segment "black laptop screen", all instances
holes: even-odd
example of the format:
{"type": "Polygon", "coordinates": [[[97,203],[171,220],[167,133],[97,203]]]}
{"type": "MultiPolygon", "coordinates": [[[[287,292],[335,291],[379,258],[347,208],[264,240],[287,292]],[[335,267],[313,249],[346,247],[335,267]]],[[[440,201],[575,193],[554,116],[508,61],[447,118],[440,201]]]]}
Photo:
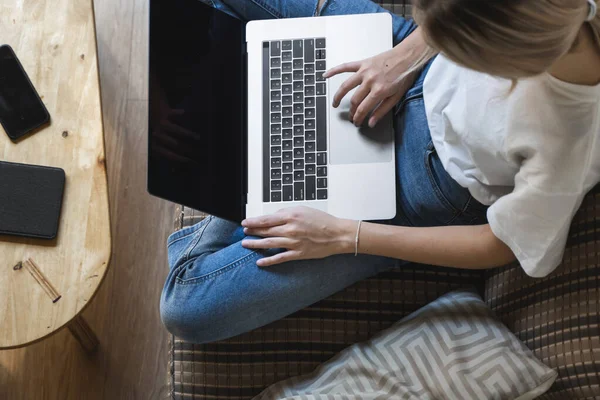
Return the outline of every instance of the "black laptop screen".
{"type": "Polygon", "coordinates": [[[150,57],[148,189],[151,194],[234,221],[240,221],[243,216],[243,198],[245,175],[245,138],[243,72],[243,38],[244,23],[203,4],[198,0],[150,0],[150,57]]]}

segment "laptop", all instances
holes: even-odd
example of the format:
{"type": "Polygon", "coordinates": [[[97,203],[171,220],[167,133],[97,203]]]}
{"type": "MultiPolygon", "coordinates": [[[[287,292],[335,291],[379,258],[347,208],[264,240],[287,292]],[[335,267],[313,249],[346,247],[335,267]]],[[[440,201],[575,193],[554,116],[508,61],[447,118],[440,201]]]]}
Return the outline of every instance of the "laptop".
{"type": "Polygon", "coordinates": [[[150,0],[150,52],[148,190],[151,194],[237,223],[245,218],[274,213],[283,208],[298,206],[312,207],[342,218],[373,220],[392,219],[396,213],[395,148],[391,114],[381,120],[374,129],[354,126],[348,119],[352,91],[337,109],[332,107],[333,96],[350,74],[344,74],[325,80],[322,76],[327,69],[345,62],[364,59],[392,48],[392,21],[388,13],[344,16],[252,21],[246,24],[224,11],[214,9],[197,0],[150,0]]]}

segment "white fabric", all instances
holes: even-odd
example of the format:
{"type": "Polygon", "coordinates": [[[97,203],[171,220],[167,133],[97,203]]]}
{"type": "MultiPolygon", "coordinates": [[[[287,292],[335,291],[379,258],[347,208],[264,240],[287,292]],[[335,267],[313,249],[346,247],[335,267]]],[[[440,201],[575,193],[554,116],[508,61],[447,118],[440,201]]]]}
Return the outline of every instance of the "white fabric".
{"type": "Polygon", "coordinates": [[[473,197],[482,203],[491,206],[488,211],[488,220],[495,235],[512,249],[527,274],[536,277],[546,276],[561,262],[571,221],[584,196],[600,179],[600,145],[599,140],[600,86],[581,86],[560,81],[548,74],[520,81],[511,93],[511,81],[490,76],[459,66],[440,55],[433,63],[424,82],[424,100],[433,143],[446,170],[461,185],[468,188],[473,197]]]}

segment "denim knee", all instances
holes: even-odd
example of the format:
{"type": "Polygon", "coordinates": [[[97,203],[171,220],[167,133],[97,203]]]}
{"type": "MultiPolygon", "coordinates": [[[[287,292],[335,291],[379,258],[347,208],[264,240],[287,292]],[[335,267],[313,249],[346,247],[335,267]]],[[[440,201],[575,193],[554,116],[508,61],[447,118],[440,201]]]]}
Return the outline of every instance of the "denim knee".
{"type": "Polygon", "coordinates": [[[191,304],[181,300],[174,296],[169,296],[167,291],[164,291],[160,303],[160,313],[162,322],[168,331],[175,336],[186,341],[201,344],[216,341],[220,339],[220,333],[212,328],[211,319],[211,315],[214,315],[214,310],[210,310],[210,305],[206,304],[191,304]]]}
{"type": "Polygon", "coordinates": [[[252,328],[252,321],[247,320],[247,302],[240,299],[240,282],[247,282],[244,278],[235,277],[236,272],[248,265],[255,265],[258,255],[250,252],[244,259],[225,267],[218,269],[213,273],[185,281],[180,280],[181,271],[187,268],[191,263],[196,262],[195,268],[201,269],[208,265],[198,265],[206,260],[191,260],[170,272],[163,290],[160,302],[160,312],[162,321],[168,331],[179,338],[195,343],[206,343],[220,340],[237,335],[252,328]]]}

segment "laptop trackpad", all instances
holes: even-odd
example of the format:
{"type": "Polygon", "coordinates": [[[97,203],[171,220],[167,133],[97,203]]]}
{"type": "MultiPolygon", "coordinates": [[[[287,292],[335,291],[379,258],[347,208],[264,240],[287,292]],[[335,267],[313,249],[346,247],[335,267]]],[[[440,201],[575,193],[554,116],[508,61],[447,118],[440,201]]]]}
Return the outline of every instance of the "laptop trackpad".
{"type": "Polygon", "coordinates": [[[391,122],[391,113],[384,118],[371,130],[366,123],[361,127],[356,127],[349,119],[349,111],[350,107],[349,98],[352,96],[346,96],[338,108],[329,107],[330,115],[330,164],[349,164],[389,162],[392,158],[394,149],[393,142],[393,130],[391,122]]]}

